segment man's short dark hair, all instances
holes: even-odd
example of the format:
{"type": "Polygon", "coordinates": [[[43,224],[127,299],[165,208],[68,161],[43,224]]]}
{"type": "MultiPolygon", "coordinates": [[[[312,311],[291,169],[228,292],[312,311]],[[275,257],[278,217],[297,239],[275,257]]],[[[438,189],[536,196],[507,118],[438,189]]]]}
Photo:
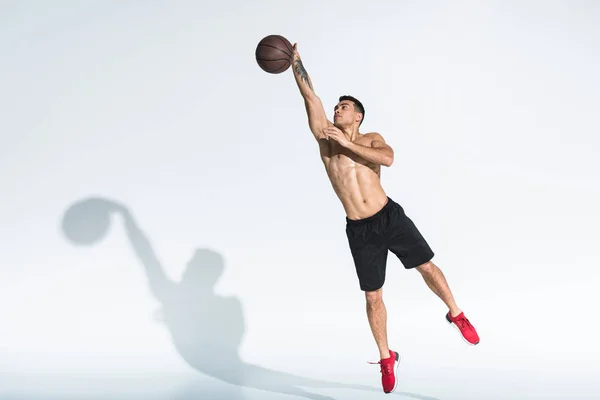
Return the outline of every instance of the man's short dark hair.
{"type": "Polygon", "coordinates": [[[338,98],[340,102],[344,100],[352,101],[354,104],[354,110],[362,114],[362,118],[360,124],[359,122],[359,126],[364,122],[365,114],[365,110],[363,105],[359,100],[352,96],[348,95],[343,95],[338,98]]]}

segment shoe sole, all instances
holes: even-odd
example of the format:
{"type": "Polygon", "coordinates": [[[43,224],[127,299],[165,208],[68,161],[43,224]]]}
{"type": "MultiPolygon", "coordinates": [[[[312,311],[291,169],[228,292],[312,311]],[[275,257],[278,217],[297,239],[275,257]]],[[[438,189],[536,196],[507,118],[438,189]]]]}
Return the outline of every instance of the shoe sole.
{"type": "Polygon", "coordinates": [[[397,372],[400,362],[400,357],[398,353],[399,352],[394,352],[396,359],[395,363],[394,372],[395,383],[393,389],[389,392],[384,392],[387,394],[393,393],[396,389],[398,385],[398,377],[397,372]]]}
{"type": "Polygon", "coordinates": [[[460,331],[460,329],[450,320],[448,315],[446,313],[445,319],[446,317],[446,320],[453,328],[457,330],[460,336],[463,340],[466,343],[471,346],[475,346],[480,343],[479,342],[479,341],[475,343],[474,344],[470,342],[464,337],[460,331]]]}

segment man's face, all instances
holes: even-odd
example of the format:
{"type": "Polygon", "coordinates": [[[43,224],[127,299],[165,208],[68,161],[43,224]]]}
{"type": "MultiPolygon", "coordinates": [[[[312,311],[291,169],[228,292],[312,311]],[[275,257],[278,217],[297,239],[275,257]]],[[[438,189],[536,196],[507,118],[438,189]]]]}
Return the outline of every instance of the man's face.
{"type": "Polygon", "coordinates": [[[359,120],[359,114],[355,111],[353,102],[347,100],[343,100],[336,105],[334,109],[334,125],[339,127],[344,126],[350,126],[359,120]]]}

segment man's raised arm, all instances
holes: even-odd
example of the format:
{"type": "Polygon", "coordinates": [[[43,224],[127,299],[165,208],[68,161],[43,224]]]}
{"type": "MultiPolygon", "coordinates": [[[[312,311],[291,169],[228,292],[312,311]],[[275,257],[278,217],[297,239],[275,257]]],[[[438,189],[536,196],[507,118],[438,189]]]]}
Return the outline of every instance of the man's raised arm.
{"type": "Polygon", "coordinates": [[[295,79],[301,94],[304,100],[310,129],[317,140],[322,139],[327,139],[323,131],[326,127],[332,124],[327,118],[320,98],[315,93],[312,84],[312,82],[304,66],[297,50],[297,44],[293,44],[293,52],[292,68],[295,79]]]}

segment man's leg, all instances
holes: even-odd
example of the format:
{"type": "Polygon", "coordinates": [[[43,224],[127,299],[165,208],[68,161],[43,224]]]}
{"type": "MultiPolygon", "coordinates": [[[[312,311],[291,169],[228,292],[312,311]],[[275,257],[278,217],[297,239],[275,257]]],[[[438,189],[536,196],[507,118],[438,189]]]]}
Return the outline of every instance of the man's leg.
{"type": "Polygon", "coordinates": [[[380,358],[383,359],[390,357],[387,336],[387,313],[382,294],[382,289],[365,292],[366,298],[366,306],[368,319],[372,333],[380,353],[380,358]]]}
{"type": "Polygon", "coordinates": [[[387,245],[387,236],[379,228],[386,225],[386,219],[387,208],[384,209],[368,220],[358,221],[348,221],[346,231],[359,282],[360,289],[365,292],[367,316],[369,324],[380,354],[380,361],[379,361],[383,391],[387,393],[393,392],[397,385],[396,372],[399,362],[399,353],[389,350],[387,340],[387,313],[382,297],[382,288],[385,281],[386,265],[388,252],[387,245]]]}
{"type": "Polygon", "coordinates": [[[431,261],[435,254],[414,223],[405,213],[403,208],[395,202],[391,219],[392,225],[389,249],[398,257],[406,269],[411,269],[415,268],[420,272],[429,288],[445,303],[449,310],[446,316],[446,320],[458,328],[463,338],[469,343],[474,345],[479,343],[479,337],[475,329],[456,304],[443,272],[431,261]]]}
{"type": "Polygon", "coordinates": [[[396,370],[400,361],[398,353],[389,349],[387,338],[387,314],[384,302],[382,296],[382,288],[375,290],[365,291],[367,308],[367,315],[371,330],[380,354],[380,361],[375,364],[380,364],[381,380],[384,392],[389,393],[393,392],[397,386],[396,370]]]}
{"type": "Polygon", "coordinates": [[[360,288],[365,294],[367,315],[369,324],[380,354],[381,359],[389,358],[390,356],[387,340],[387,314],[382,295],[383,286],[385,282],[386,268],[388,252],[385,236],[372,228],[373,224],[380,223],[383,216],[367,222],[355,221],[348,221],[346,231],[354,263],[360,288]]]}
{"type": "Polygon", "coordinates": [[[450,309],[446,316],[446,320],[457,328],[467,343],[474,345],[478,344],[480,340],[476,330],[456,304],[448,284],[443,273],[433,262],[429,261],[416,267],[423,277],[427,285],[446,305],[450,309]]]}
{"type": "Polygon", "coordinates": [[[428,287],[446,304],[452,317],[455,317],[462,312],[458,307],[454,299],[451,291],[444,275],[440,269],[431,261],[421,265],[416,268],[421,274],[428,287]]]}

